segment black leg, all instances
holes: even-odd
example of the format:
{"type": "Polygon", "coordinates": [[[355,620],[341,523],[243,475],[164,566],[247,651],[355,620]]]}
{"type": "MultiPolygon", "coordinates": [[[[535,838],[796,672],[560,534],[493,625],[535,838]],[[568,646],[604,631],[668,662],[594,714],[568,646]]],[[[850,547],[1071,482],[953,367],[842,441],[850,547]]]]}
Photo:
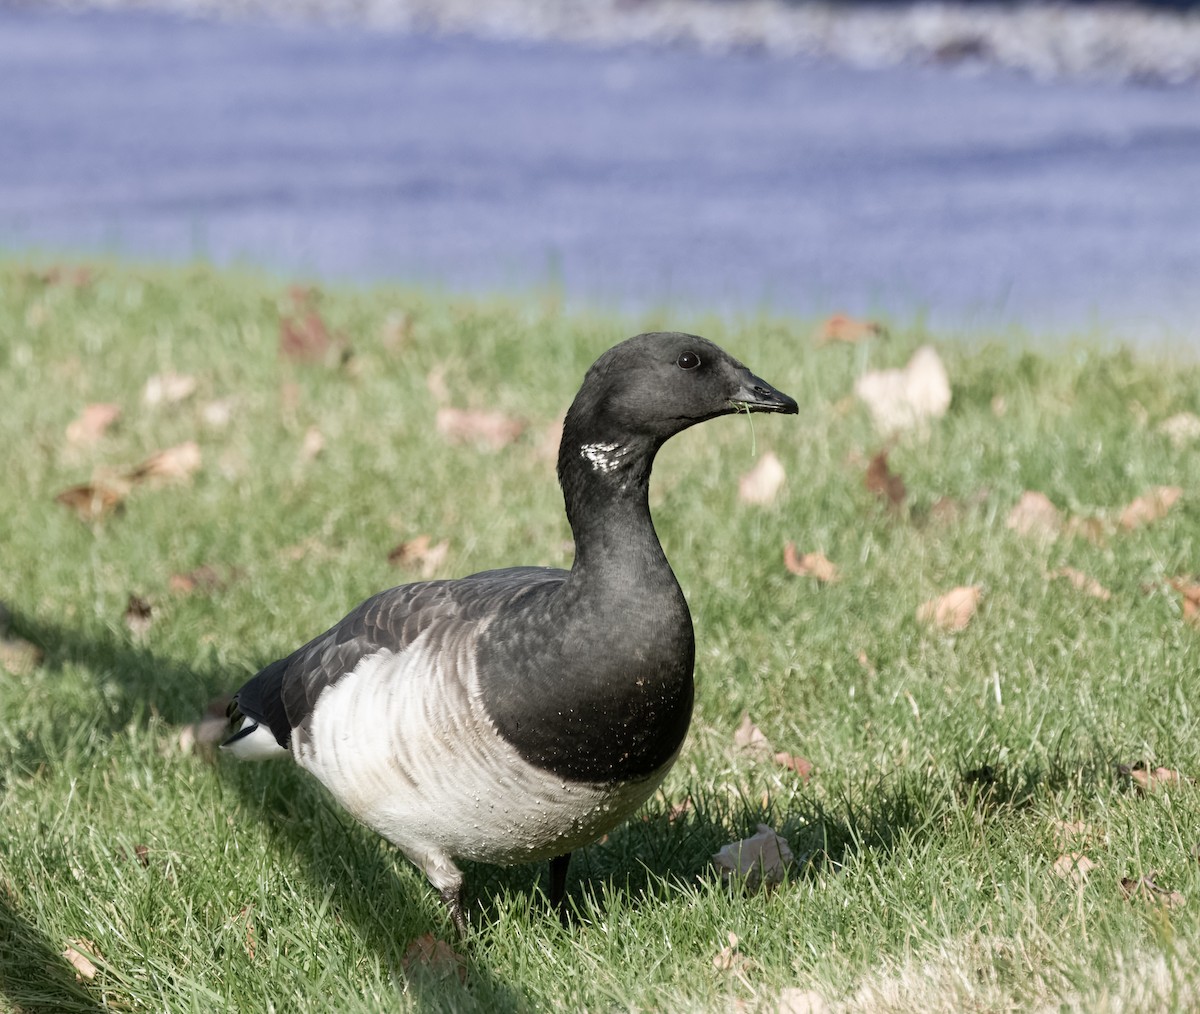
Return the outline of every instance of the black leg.
{"type": "Polygon", "coordinates": [[[566,926],[568,922],[568,915],[565,902],[566,898],[566,880],[571,856],[571,852],[555,857],[550,862],[550,887],[548,895],[548,899],[552,908],[556,909],[561,923],[566,926]]]}
{"type": "Polygon", "coordinates": [[[460,937],[465,938],[468,932],[468,926],[463,907],[463,885],[461,880],[457,885],[445,888],[440,893],[443,901],[446,905],[452,920],[460,937]]]}

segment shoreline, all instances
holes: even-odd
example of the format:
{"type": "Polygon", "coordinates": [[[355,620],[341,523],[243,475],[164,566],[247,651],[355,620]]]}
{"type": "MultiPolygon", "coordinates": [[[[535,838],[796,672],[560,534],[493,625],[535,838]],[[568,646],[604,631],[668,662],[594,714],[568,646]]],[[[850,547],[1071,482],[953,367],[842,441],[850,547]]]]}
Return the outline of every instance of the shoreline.
{"type": "Polygon", "coordinates": [[[48,3],[8,2],[1,5],[18,10],[141,12],[219,20],[258,19],[437,35],[464,35],[504,41],[557,41],[603,48],[633,44],[688,48],[711,54],[761,53],[769,57],[827,59],[858,68],[934,65],[960,73],[1005,69],[1037,80],[1076,80],[1168,86],[1200,84],[1200,8],[1188,11],[1121,3],[1087,4],[1054,2],[957,4],[927,0],[898,4],[797,4],[779,0],[494,0],[481,10],[476,0],[52,0],[48,3]]]}

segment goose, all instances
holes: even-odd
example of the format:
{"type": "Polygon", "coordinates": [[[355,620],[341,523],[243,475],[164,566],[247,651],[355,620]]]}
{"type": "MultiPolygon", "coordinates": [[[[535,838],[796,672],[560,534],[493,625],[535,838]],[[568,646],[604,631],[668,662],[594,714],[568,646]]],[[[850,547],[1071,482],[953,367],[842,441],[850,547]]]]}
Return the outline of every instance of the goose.
{"type": "Polygon", "coordinates": [[[325,786],[345,811],[395,845],[437,889],[459,934],[467,933],[461,860],[505,865],[550,859],[549,903],[565,922],[565,881],[571,854],[626,821],[659,785],[680,752],[692,715],[695,644],[689,608],[655,533],[647,497],[654,455],[668,438],[697,423],[737,412],[797,413],[799,406],[710,341],[684,333],[646,333],[627,339],[604,353],[587,372],[564,422],[556,469],[576,550],[571,570],[523,566],[403,585],[373,595],[325,632],[252,677],[232,698],[225,750],[247,760],[287,754],[325,786]]]}

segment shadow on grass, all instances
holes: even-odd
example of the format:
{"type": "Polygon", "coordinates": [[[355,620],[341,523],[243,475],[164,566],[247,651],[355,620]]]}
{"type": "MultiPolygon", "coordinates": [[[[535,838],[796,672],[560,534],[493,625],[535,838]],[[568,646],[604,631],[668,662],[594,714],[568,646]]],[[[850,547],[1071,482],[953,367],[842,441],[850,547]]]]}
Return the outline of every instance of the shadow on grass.
{"type": "MultiPolygon", "coordinates": [[[[336,913],[400,980],[402,958],[410,942],[402,936],[406,913],[427,907],[432,917],[425,931],[448,937],[451,928],[434,897],[415,899],[395,873],[399,854],[374,842],[373,836],[357,832],[350,819],[337,811],[321,787],[297,768],[282,764],[246,764],[221,756],[215,761],[226,783],[238,793],[238,822],[260,821],[267,828],[277,857],[297,857],[315,895],[329,898],[336,913]]],[[[80,666],[106,683],[105,714],[94,726],[110,736],[153,713],[178,726],[199,720],[208,701],[241,682],[237,673],[195,669],[161,657],[109,630],[92,636],[13,612],[12,631],[44,650],[44,667],[80,666]]],[[[76,983],[73,970],[43,932],[5,894],[0,883],[0,992],[17,1010],[67,1012],[109,1009],[96,986],[76,983]]],[[[405,978],[408,993],[421,1010],[516,1011],[529,1007],[520,992],[495,977],[481,962],[472,958],[469,944],[458,949],[466,951],[468,976],[464,987],[454,978],[418,969],[405,978]]],[[[13,766],[30,772],[58,760],[43,743],[27,742],[20,745],[13,766]]]]}

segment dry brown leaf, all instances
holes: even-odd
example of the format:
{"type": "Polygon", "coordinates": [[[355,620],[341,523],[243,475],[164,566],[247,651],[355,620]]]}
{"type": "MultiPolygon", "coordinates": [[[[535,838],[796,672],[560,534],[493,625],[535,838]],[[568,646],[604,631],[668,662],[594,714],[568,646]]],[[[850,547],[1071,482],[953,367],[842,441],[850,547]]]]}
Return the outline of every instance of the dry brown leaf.
{"type": "Polygon", "coordinates": [[[981,587],[977,585],[957,587],[938,597],[923,603],[916,612],[916,617],[919,622],[932,625],[946,631],[961,631],[967,626],[977,609],[981,596],[981,587]]]}
{"type": "Polygon", "coordinates": [[[495,410],[458,409],[448,406],[438,407],[435,417],[435,426],[439,434],[452,443],[471,443],[496,451],[519,439],[526,427],[526,423],[495,410]]]}
{"type": "Polygon", "coordinates": [[[156,453],[129,471],[126,477],[133,483],[154,480],[161,480],[167,482],[180,482],[188,480],[201,467],[202,457],[201,451],[196,441],[189,441],[156,453]]]}
{"type": "Polygon", "coordinates": [[[185,726],[180,732],[178,738],[178,744],[180,751],[186,754],[190,753],[198,747],[203,749],[211,746],[225,739],[229,730],[229,723],[224,717],[207,717],[198,722],[185,726]]]}
{"type": "Polygon", "coordinates": [[[143,404],[151,408],[179,403],[191,397],[196,392],[197,382],[193,376],[168,371],[149,378],[144,386],[142,398],[143,404]]]}
{"type": "Polygon", "coordinates": [[[70,423],[66,430],[66,437],[69,443],[78,446],[87,446],[97,443],[119,419],[121,415],[121,407],[110,403],[97,403],[85,406],[79,417],[70,423]]]}
{"type": "Polygon", "coordinates": [[[786,472],[778,457],[773,452],[767,451],[752,468],[739,478],[739,498],[744,503],[763,506],[768,505],[774,501],[786,479],[786,472]]]}
{"type": "Polygon", "coordinates": [[[1181,448],[1200,438],[1200,417],[1190,412],[1180,412],[1163,421],[1157,428],[1158,432],[1166,436],[1176,448],[1181,448]]]}
{"type": "Polygon", "coordinates": [[[1150,768],[1145,762],[1139,761],[1132,765],[1118,765],[1118,773],[1132,780],[1138,791],[1139,795],[1143,795],[1154,790],[1162,785],[1175,785],[1193,781],[1177,770],[1162,767],[1150,768]]]}
{"type": "Polygon", "coordinates": [[[91,940],[80,938],[68,939],[68,945],[61,954],[74,968],[77,981],[90,981],[95,978],[98,970],[93,960],[103,960],[95,943],[91,940]]]}
{"type": "Polygon", "coordinates": [[[41,664],[44,658],[42,649],[30,642],[21,638],[4,636],[0,640],[0,667],[15,677],[28,675],[41,664]]]}
{"type": "Polygon", "coordinates": [[[132,593],[128,597],[126,608],[123,615],[123,619],[126,626],[136,637],[144,637],[149,630],[153,623],[153,609],[151,603],[142,597],[132,593]]]}
{"type": "Polygon", "coordinates": [[[814,334],[814,340],[819,345],[838,342],[855,344],[867,339],[878,337],[886,337],[886,330],[882,325],[874,321],[854,318],[842,313],[835,313],[821,323],[814,334]]]}
{"type": "Polygon", "coordinates": [[[1067,520],[1064,530],[1068,536],[1075,537],[1081,537],[1096,545],[1104,545],[1109,533],[1109,526],[1103,519],[1096,517],[1072,517],[1067,520]]]}
{"type": "Polygon", "coordinates": [[[1095,833],[1093,828],[1082,820],[1071,822],[1060,820],[1054,820],[1051,824],[1052,832],[1060,844],[1066,844],[1079,839],[1087,840],[1093,838],[1095,833]]]}
{"type": "Polygon", "coordinates": [[[713,967],[718,971],[741,975],[753,969],[753,962],[740,953],[739,948],[740,941],[736,934],[729,932],[727,936],[727,944],[712,959],[713,967]]]}
{"type": "Polygon", "coordinates": [[[1076,569],[1064,566],[1046,574],[1048,580],[1065,579],[1077,590],[1106,602],[1111,599],[1111,592],[1092,577],[1076,569]]]}
{"type": "Polygon", "coordinates": [[[230,570],[224,573],[213,565],[204,564],[187,573],[173,574],[169,579],[168,586],[173,593],[185,595],[197,592],[210,593],[224,589],[241,572],[230,570]]]}
{"type": "Polygon", "coordinates": [[[310,305],[311,298],[293,300],[300,306],[295,315],[285,315],[280,318],[279,339],[279,354],[284,358],[292,361],[311,363],[324,361],[333,343],[333,338],[325,322],[318,311],[310,305]]]}
{"type": "Polygon", "coordinates": [[[773,747],[765,735],[753,722],[748,714],[744,714],[742,720],[733,737],[733,746],[738,752],[762,755],[769,755],[773,753],[773,747]]]}
{"type": "Polygon", "coordinates": [[[256,935],[252,907],[244,906],[239,912],[239,917],[244,919],[245,933],[243,947],[249,959],[253,962],[256,952],[256,935]]]}
{"type": "Polygon", "coordinates": [[[1050,539],[1056,538],[1063,530],[1064,524],[1063,516],[1056,506],[1042,492],[1026,490],[1009,514],[1006,523],[1007,527],[1022,536],[1050,539]]]}
{"type": "Polygon", "coordinates": [[[782,990],[775,1008],[775,1014],[827,1014],[829,1007],[823,996],[815,990],[808,990],[794,987],[782,990]]]}
{"type": "Polygon", "coordinates": [[[88,287],[94,280],[95,274],[92,268],[85,266],[55,265],[39,271],[31,271],[28,276],[44,285],[76,289],[88,287]]]}
{"type": "Polygon", "coordinates": [[[1160,486],[1152,488],[1125,507],[1120,516],[1119,523],[1127,531],[1158,520],[1166,515],[1182,495],[1182,489],[1174,486],[1160,486]]]}
{"type": "Polygon", "coordinates": [[[388,562],[395,566],[419,570],[423,579],[431,578],[448,556],[449,541],[445,539],[432,545],[430,535],[422,534],[398,545],[388,554],[388,562]]]}
{"type": "Polygon", "coordinates": [[[789,541],[784,548],[784,563],[788,571],[795,575],[812,577],[822,583],[835,583],[839,578],[837,567],[820,552],[798,553],[794,542],[789,541]]]}
{"type": "Polygon", "coordinates": [[[1137,878],[1122,878],[1120,884],[1126,899],[1131,901],[1137,900],[1155,903],[1167,908],[1172,908],[1180,906],[1186,901],[1181,892],[1169,890],[1157,884],[1155,880],[1157,873],[1153,873],[1137,878]]]}
{"type": "Polygon", "coordinates": [[[1200,626],[1200,584],[1188,579],[1179,577],[1170,579],[1169,586],[1182,595],[1182,609],[1184,620],[1194,626],[1200,626]]]}
{"type": "Polygon", "coordinates": [[[906,488],[902,477],[890,470],[888,462],[889,451],[885,448],[877,453],[868,464],[864,480],[867,490],[888,503],[891,508],[897,509],[903,504],[906,497],[906,488]]]}
{"type": "Polygon", "coordinates": [[[915,351],[908,364],[903,368],[868,372],[859,377],[854,388],[856,394],[865,404],[878,431],[885,436],[920,427],[944,415],[950,404],[952,395],[948,376],[940,358],[933,346],[923,346],[915,351]]]}
{"type": "Polygon", "coordinates": [[[426,933],[411,942],[401,960],[401,966],[406,976],[410,978],[420,974],[430,974],[439,979],[454,977],[461,983],[465,984],[467,977],[467,962],[464,956],[458,953],[445,941],[437,938],[431,933],[426,933]]]}
{"type": "Polygon", "coordinates": [[[768,889],[783,882],[788,867],[795,861],[788,842],[767,825],[760,823],[754,836],[724,846],[711,858],[725,883],[742,882],[751,893],[766,885],[768,889]]]}
{"type": "Polygon", "coordinates": [[[775,762],[796,773],[800,778],[802,782],[807,783],[812,773],[814,766],[811,761],[801,756],[790,754],[782,750],[774,755],[775,762]]]}
{"type": "Polygon", "coordinates": [[[1097,864],[1084,854],[1075,852],[1061,855],[1054,861],[1051,868],[1054,875],[1078,884],[1082,883],[1097,864]]]}
{"type": "Polygon", "coordinates": [[[71,509],[82,520],[86,522],[96,521],[115,511],[121,504],[125,496],[125,490],[118,490],[115,486],[98,483],[86,483],[64,490],[56,495],[55,501],[71,509]]]}

